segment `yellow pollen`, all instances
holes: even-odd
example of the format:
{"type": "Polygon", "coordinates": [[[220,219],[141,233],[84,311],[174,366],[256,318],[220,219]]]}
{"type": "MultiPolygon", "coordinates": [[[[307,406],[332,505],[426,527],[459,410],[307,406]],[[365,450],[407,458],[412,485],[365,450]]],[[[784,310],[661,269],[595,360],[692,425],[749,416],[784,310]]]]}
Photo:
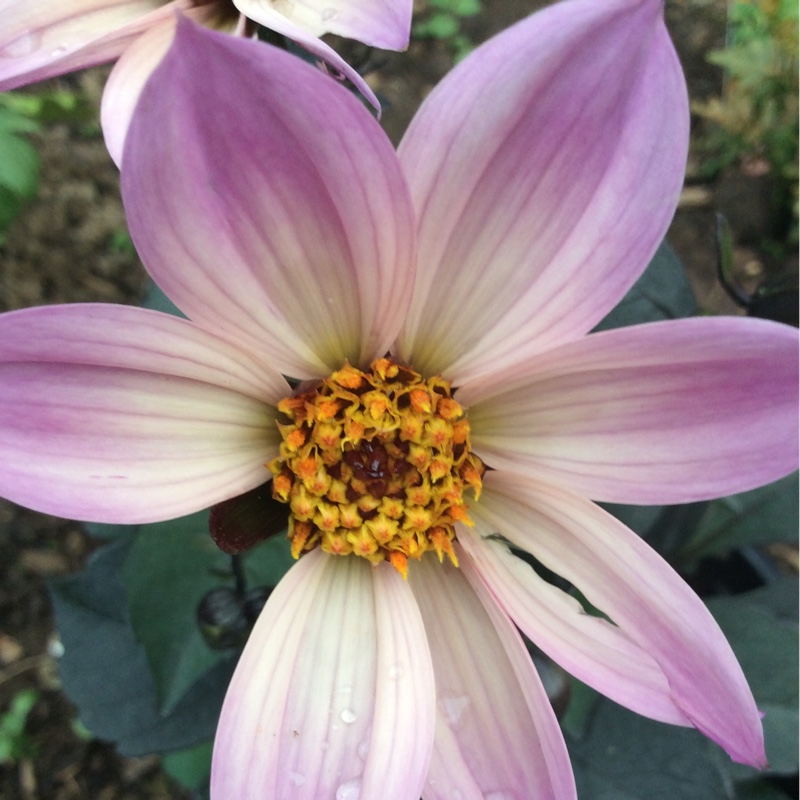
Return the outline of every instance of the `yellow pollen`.
{"type": "Polygon", "coordinates": [[[442,561],[445,555],[458,567],[454,546],[456,522],[471,525],[465,492],[478,499],[485,465],[470,450],[469,423],[461,406],[451,395],[450,384],[440,377],[425,379],[411,369],[384,357],[375,361],[367,373],[346,364],[314,389],[280,401],[278,408],[285,418],[277,425],[282,439],[279,456],[267,465],[274,477],[273,496],[290,505],[289,537],[294,558],[318,546],[331,555],[356,555],[376,564],[387,561],[406,578],[409,559],[419,559],[430,550],[442,561]]]}

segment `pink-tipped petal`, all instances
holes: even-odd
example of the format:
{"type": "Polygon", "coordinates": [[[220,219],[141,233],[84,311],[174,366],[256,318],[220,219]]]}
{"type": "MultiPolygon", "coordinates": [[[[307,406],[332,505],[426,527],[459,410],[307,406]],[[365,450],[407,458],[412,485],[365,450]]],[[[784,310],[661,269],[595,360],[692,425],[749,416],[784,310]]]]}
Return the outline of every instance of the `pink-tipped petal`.
{"type": "Polygon", "coordinates": [[[0,0],[0,18],[4,21],[0,39],[0,92],[50,77],[115,59],[132,41],[152,24],[173,14],[175,3],[165,3],[161,0],[71,0],[67,2],[60,0],[0,0]]]}
{"type": "Polygon", "coordinates": [[[52,363],[0,363],[0,493],[11,501],[41,511],[75,519],[131,524],[178,517],[248,491],[271,477],[263,464],[277,454],[278,438],[272,409],[248,397],[214,385],[154,373],[102,367],[52,363]]]}
{"type": "Polygon", "coordinates": [[[423,624],[411,589],[387,563],[374,568],[361,558],[331,556],[318,549],[304,556],[279,583],[260,616],[240,660],[226,696],[215,740],[210,792],[215,800],[262,798],[278,800],[417,800],[425,782],[433,739],[435,698],[433,675],[423,624]]]}
{"type": "Polygon", "coordinates": [[[569,800],[575,797],[574,779],[564,741],[551,706],[531,660],[516,630],[489,594],[471,566],[468,554],[459,551],[460,569],[436,562],[431,555],[409,565],[409,582],[417,597],[431,648],[438,696],[436,734],[429,776],[423,794],[425,800],[483,800],[487,798],[535,798],[539,800],[569,800]]]}
{"type": "MultiPolygon", "coordinates": [[[[135,108],[144,85],[171,45],[177,24],[177,14],[173,12],[153,25],[126,48],[111,72],[104,88],[101,109],[101,120],[105,143],[116,166],[121,167],[125,138],[135,108]]],[[[205,4],[184,9],[180,12],[196,23],[224,32],[234,34],[243,29],[244,20],[235,14],[222,14],[217,4],[205,4]]]]}
{"type": "Polygon", "coordinates": [[[796,330],[771,322],[738,318],[699,318],[643,325],[595,334],[507,370],[491,383],[487,380],[463,387],[458,400],[469,407],[473,447],[489,465],[561,485],[598,500],[639,504],[681,503],[740,492],[772,481],[797,469],[798,343],[796,330]]]}
{"type": "Polygon", "coordinates": [[[346,91],[298,59],[263,44],[206,31],[181,18],[172,47],[145,88],[129,129],[123,161],[122,188],[132,236],[151,274],[180,309],[198,324],[260,354],[284,374],[309,379],[339,368],[345,360],[361,366],[386,351],[401,324],[410,295],[414,273],[414,227],[410,199],[391,144],[366,110],[346,91]]]}
{"type": "Polygon", "coordinates": [[[128,306],[99,304],[71,304],[59,306],[41,306],[0,315],[0,363],[45,363],[91,366],[148,372],[215,385],[250,397],[259,402],[275,406],[283,398],[291,394],[291,388],[284,378],[259,360],[210,334],[188,321],[168,314],[128,306]]]}
{"type": "Polygon", "coordinates": [[[486,496],[481,496],[480,513],[483,522],[578,588],[593,606],[609,616],[633,642],[651,655],[666,676],[674,703],[696,727],[727,750],[734,760],[763,768],[766,762],[760,716],[740,667],[717,623],[697,596],[662,558],[633,532],[589,500],[556,487],[497,471],[486,474],[486,496]]]}
{"type": "Polygon", "coordinates": [[[655,660],[620,629],[603,618],[588,615],[576,599],[539,577],[529,565],[511,553],[503,543],[486,538],[497,533],[497,519],[490,514],[487,522],[483,523],[481,503],[470,509],[477,528],[462,527],[459,532],[459,541],[474,562],[475,568],[501,606],[528,638],[535,642],[539,648],[570,673],[612,699],[636,712],[663,722],[687,726],[692,724],[672,699],[667,678],[655,660]]]}
{"type": "Polygon", "coordinates": [[[586,333],[614,306],[644,269],[661,240],[674,211],[683,177],[688,140],[688,103],[681,69],[663,23],[661,0],[576,0],[555,4],[493,38],[463,62],[430,94],[400,145],[399,154],[408,178],[419,221],[419,272],[409,319],[399,339],[399,353],[425,373],[441,372],[457,384],[515,363],[522,353],[538,352],[586,333]]]}
{"type": "Polygon", "coordinates": [[[262,484],[271,477],[263,464],[276,454],[279,441],[272,404],[290,391],[287,383],[249,357],[183,320],[163,314],[124,306],[80,305],[29,309],[0,316],[0,495],[28,507],[70,518],[133,524],[170,518],[196,511],[262,484]]]}
{"type": "Polygon", "coordinates": [[[166,19],[153,26],[128,47],[117,62],[108,78],[103,92],[100,115],[104,138],[109,153],[117,166],[121,166],[125,139],[132,115],[144,85],[169,48],[175,31],[176,17],[172,15],[166,19]]]}

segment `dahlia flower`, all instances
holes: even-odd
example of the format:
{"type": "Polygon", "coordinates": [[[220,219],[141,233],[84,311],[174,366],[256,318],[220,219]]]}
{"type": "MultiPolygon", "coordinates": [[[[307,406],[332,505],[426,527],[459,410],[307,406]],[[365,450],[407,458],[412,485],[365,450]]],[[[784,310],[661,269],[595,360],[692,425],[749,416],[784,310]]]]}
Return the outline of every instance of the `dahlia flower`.
{"type": "Polygon", "coordinates": [[[792,328],[757,320],[700,317],[589,334],[643,271],[663,237],[680,192],[688,142],[688,105],[682,73],[665,29],[660,0],[569,0],[523,21],[473,52],[429,95],[395,153],[380,127],[349,93],[286,53],[179,21],[174,43],[142,92],[126,141],[121,180],[132,236],[152,277],[188,318],[108,305],[53,306],[0,316],[0,491],[14,502],[72,518],[129,524],[167,519],[236,497],[273,479],[274,497],[286,502],[291,548],[299,559],[273,591],[245,648],[224,703],[214,748],[211,797],[307,800],[513,800],[575,797],[574,779],[559,726],[517,628],[576,677],[632,710],[664,722],[698,728],[743,763],[765,764],[760,715],[732,650],[701,601],[639,537],[592,502],[677,503],[745,490],[790,472],[796,466],[796,336],[792,328]],[[576,598],[544,580],[518,555],[523,550],[572,584],[605,616],[587,613],[576,598]]]}
{"type": "Polygon", "coordinates": [[[126,126],[143,84],[168,47],[174,31],[176,10],[208,27],[241,36],[254,36],[256,25],[262,25],[288,37],[345,75],[377,109],[380,103],[359,74],[319,37],[327,32],[351,38],[382,49],[404,50],[409,40],[413,0],[0,0],[0,16],[4,22],[0,40],[0,91],[10,90],[30,83],[120,58],[104,93],[101,115],[108,148],[116,163],[120,162],[126,126]]]}

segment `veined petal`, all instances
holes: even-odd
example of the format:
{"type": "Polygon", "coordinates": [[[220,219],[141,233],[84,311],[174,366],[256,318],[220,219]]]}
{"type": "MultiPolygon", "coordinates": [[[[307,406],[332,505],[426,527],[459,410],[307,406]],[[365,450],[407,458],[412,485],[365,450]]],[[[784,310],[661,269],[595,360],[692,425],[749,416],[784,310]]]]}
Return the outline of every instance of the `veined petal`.
{"type": "Polygon", "coordinates": [[[332,28],[351,29],[350,33],[339,34],[365,41],[358,31],[371,39],[370,32],[387,43],[374,45],[388,49],[406,49],[410,32],[411,4],[406,0],[400,3],[384,0],[380,6],[390,5],[394,13],[389,15],[373,0],[306,0],[275,3],[266,3],[262,0],[236,0],[235,4],[246,16],[300,44],[303,48],[346,77],[378,112],[382,109],[377,97],[361,75],[332,48],[318,37],[326,32],[337,32],[332,28]],[[341,12],[344,25],[336,25],[341,12]],[[397,47],[389,46],[391,41],[397,42],[397,47]],[[372,12],[369,16],[363,14],[364,10],[372,12]],[[404,38],[401,28],[405,24],[404,38]]]}
{"type": "Polygon", "coordinates": [[[270,477],[263,464],[277,454],[279,438],[272,407],[237,392],[193,379],[117,367],[36,361],[0,363],[0,494],[14,502],[44,512],[75,519],[128,524],[157,521],[191,513],[254,488],[270,477]]]}
{"type": "Polygon", "coordinates": [[[436,562],[430,555],[409,566],[409,581],[420,606],[432,654],[438,695],[436,734],[429,776],[423,794],[425,800],[483,800],[487,798],[535,798],[539,800],[568,800],[575,797],[574,781],[568,755],[557,720],[530,657],[509,619],[504,615],[471,566],[469,555],[459,550],[460,569],[436,562]]]}
{"type": "Polygon", "coordinates": [[[408,46],[413,6],[413,0],[296,0],[266,3],[262,0],[234,0],[235,5],[247,16],[294,39],[287,24],[316,36],[328,33],[354,39],[375,47],[392,50],[404,50],[408,46]],[[282,30],[274,24],[282,24],[287,30],[282,30]]]}
{"type": "Polygon", "coordinates": [[[259,353],[284,374],[300,378],[316,377],[341,367],[345,359],[359,366],[386,352],[405,315],[414,276],[414,226],[408,191],[389,141],[365,109],[349,93],[300,60],[265,45],[204,30],[182,18],[172,46],[143,91],[127,137],[122,174],[122,189],[132,236],[147,267],[161,287],[185,314],[207,329],[259,353]]]}
{"type": "Polygon", "coordinates": [[[31,308],[0,315],[0,363],[71,364],[77,366],[93,366],[147,372],[188,379],[221,387],[273,406],[291,393],[291,388],[281,375],[271,370],[261,361],[217,338],[184,319],[151,310],[119,305],[93,304],[72,304],[31,308]]]}
{"type": "Polygon", "coordinates": [[[655,660],[620,629],[602,618],[587,615],[577,600],[539,577],[529,565],[511,553],[503,543],[484,538],[499,532],[490,524],[500,522],[491,515],[485,524],[482,520],[482,502],[473,506],[470,512],[476,523],[476,528],[460,527],[458,540],[474,562],[475,568],[501,606],[528,638],[535,642],[540,649],[574,676],[621,704],[640,714],[668,723],[686,725],[692,724],[672,700],[668,680],[655,660]]]}
{"type": "Polygon", "coordinates": [[[662,20],[662,0],[577,0],[555,4],[493,38],[465,60],[431,93],[409,128],[399,150],[419,220],[419,272],[409,318],[399,340],[399,353],[426,374],[441,372],[456,384],[512,365],[524,353],[546,349],[586,333],[614,306],[644,269],[661,240],[674,211],[683,178],[688,139],[689,112],[683,75],[662,20]]]}
{"type": "Polygon", "coordinates": [[[533,359],[497,376],[493,387],[488,380],[461,387],[458,400],[469,407],[472,442],[477,453],[490,465],[561,485],[598,500],[640,504],[682,503],[740,492],[773,481],[797,468],[798,344],[796,330],[771,322],[738,318],[699,318],[648,324],[594,334],[533,359]]]}
{"type": "MultiPolygon", "coordinates": [[[[127,47],[115,65],[107,81],[103,92],[101,108],[101,120],[105,143],[116,165],[121,166],[125,139],[131,118],[143,87],[155,68],[167,52],[174,36],[178,15],[172,13],[152,25],[127,47]]],[[[205,4],[200,6],[183,9],[183,13],[197,23],[230,33],[235,33],[240,19],[236,14],[229,15],[221,14],[217,4],[205,4]]]]}
{"type": "Polygon", "coordinates": [[[667,678],[674,703],[698,729],[725,748],[735,761],[763,767],[766,761],[759,713],[740,667],[721,630],[701,601],[663,559],[633,532],[589,500],[555,487],[498,471],[485,475],[486,494],[480,499],[482,521],[577,587],[592,605],[608,615],[624,634],[652,656],[667,678]]]}
{"type": "Polygon", "coordinates": [[[104,62],[117,57],[125,47],[152,24],[173,14],[176,3],[158,0],[72,0],[65,2],[59,0],[0,0],[0,17],[4,21],[0,39],[0,92],[50,77],[104,62]]]}
{"type": "Polygon", "coordinates": [[[226,695],[215,742],[211,782],[213,798],[270,798],[276,800],[351,800],[418,800],[427,772],[433,738],[435,695],[433,673],[422,620],[410,588],[387,563],[374,568],[363,559],[331,556],[317,549],[305,555],[277,585],[251,634],[226,695]]]}

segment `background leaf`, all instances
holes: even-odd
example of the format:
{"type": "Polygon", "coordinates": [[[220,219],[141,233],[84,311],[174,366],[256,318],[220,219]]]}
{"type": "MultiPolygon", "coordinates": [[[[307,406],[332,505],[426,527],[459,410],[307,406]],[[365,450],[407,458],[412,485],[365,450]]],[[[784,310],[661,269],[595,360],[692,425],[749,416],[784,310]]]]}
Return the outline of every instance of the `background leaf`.
{"type": "MultiPolygon", "coordinates": [[[[763,721],[768,759],[772,773],[789,774],[798,771],[798,727],[800,723],[797,672],[798,659],[797,580],[787,576],[762,589],[731,597],[712,598],[707,603],[733,648],[741,664],[760,709],[766,713],[763,721]]],[[[757,771],[736,764],[735,774],[739,777],[758,775],[757,771]]]]}
{"type": "Polygon", "coordinates": [[[211,649],[204,640],[196,621],[196,608],[203,596],[212,589],[230,581],[230,560],[214,544],[208,534],[207,513],[203,512],[179,519],[143,526],[133,540],[123,570],[133,628],[147,655],[158,692],[160,713],[169,713],[192,684],[219,660],[220,653],[211,649]]]}
{"type": "MultiPolygon", "coordinates": [[[[132,542],[124,567],[124,580],[128,595],[132,625],[143,646],[155,679],[161,713],[169,713],[191,685],[220,659],[220,652],[211,649],[202,636],[196,617],[196,610],[201,600],[210,590],[221,587],[234,587],[231,559],[219,550],[208,533],[208,513],[202,512],[184,518],[142,526],[132,542]]],[[[256,547],[244,556],[244,568],[248,587],[274,586],[293,562],[288,543],[283,536],[278,536],[256,547]]]]}
{"type": "Polygon", "coordinates": [[[751,491],[712,501],[708,505],[697,526],[677,554],[680,563],[687,565],[709,555],[719,555],[744,546],[796,541],[800,522],[798,515],[798,473],[794,473],[778,481],[751,491]]]}
{"type": "Polygon", "coordinates": [[[190,688],[171,713],[161,715],[158,710],[156,686],[143,648],[136,638],[129,617],[121,569],[131,543],[128,539],[120,539],[96,552],[90,560],[84,573],[56,580],[51,584],[51,593],[58,627],[65,650],[60,662],[60,671],[65,691],[77,706],[82,723],[98,737],[114,742],[123,755],[134,756],[185,748],[212,739],[226,688],[235,664],[235,657],[221,660],[190,688]]]}

